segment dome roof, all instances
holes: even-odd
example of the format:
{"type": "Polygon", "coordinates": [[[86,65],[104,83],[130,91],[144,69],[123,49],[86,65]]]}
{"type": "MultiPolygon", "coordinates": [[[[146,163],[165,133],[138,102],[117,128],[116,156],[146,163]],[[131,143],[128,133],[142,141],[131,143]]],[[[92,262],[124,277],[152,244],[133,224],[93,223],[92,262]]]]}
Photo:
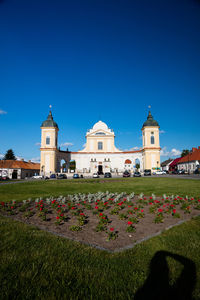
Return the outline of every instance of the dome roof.
{"type": "Polygon", "coordinates": [[[94,124],[93,129],[94,130],[99,130],[99,129],[107,131],[109,129],[107,125],[105,125],[107,124],[101,121],[98,121],[98,122],[94,124]]]}
{"type": "Polygon", "coordinates": [[[58,127],[57,123],[53,120],[53,115],[52,117],[51,109],[47,118],[47,120],[46,120],[42,123],[41,127],[54,127],[58,128],[58,127]]]}
{"type": "Polygon", "coordinates": [[[152,118],[154,117],[152,116],[150,110],[146,121],[144,122],[143,127],[148,126],[159,126],[158,122],[152,118]]]}

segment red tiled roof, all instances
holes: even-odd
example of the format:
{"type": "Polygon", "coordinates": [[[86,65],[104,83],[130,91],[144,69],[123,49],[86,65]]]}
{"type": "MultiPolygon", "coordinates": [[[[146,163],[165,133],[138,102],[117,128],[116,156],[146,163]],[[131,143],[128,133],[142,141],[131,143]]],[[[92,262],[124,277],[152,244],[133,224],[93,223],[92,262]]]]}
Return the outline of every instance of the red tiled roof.
{"type": "MultiPolygon", "coordinates": [[[[128,151],[112,152],[69,152],[72,154],[118,154],[127,153],[131,154],[132,153],[138,153],[144,151],[142,150],[139,150],[135,151],[128,151]]],[[[61,151],[64,152],[69,153],[66,151],[61,151]]]]}
{"type": "Polygon", "coordinates": [[[181,157],[174,159],[170,165],[169,166],[169,167],[173,167],[177,165],[177,164],[181,159],[181,157]]]}
{"type": "Polygon", "coordinates": [[[193,152],[192,152],[187,155],[183,157],[182,157],[178,163],[183,163],[191,161],[200,161],[200,149],[193,148],[193,152]]]}
{"type": "Polygon", "coordinates": [[[14,160],[0,160],[0,168],[11,169],[23,169],[30,170],[28,169],[35,170],[40,170],[40,164],[38,163],[22,161],[14,160]]]}

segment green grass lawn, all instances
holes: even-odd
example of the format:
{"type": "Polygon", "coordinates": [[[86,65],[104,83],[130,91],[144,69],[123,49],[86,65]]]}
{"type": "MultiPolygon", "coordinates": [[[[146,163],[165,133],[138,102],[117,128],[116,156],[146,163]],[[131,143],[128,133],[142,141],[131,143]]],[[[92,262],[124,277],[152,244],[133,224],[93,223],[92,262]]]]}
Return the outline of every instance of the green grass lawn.
{"type": "MultiPolygon", "coordinates": [[[[13,220],[9,218],[0,217],[0,280],[1,284],[0,299],[135,299],[153,299],[186,299],[200,299],[200,216],[181,225],[164,232],[160,235],[142,243],[129,250],[113,254],[58,237],[38,229],[13,220]],[[136,294],[139,288],[143,288],[140,294],[136,294]],[[178,297],[176,292],[181,291],[178,297]]],[[[154,193],[158,195],[164,193],[185,195],[200,196],[200,182],[196,180],[161,178],[132,178],[123,180],[109,180],[105,182],[101,180],[71,180],[24,183],[0,186],[0,200],[10,200],[14,199],[21,200],[33,197],[83,192],[112,191],[119,192],[123,191],[136,193],[143,192],[147,195],[154,193]]]]}
{"type": "Polygon", "coordinates": [[[0,185],[0,201],[19,200],[23,200],[29,198],[43,197],[64,195],[74,193],[94,193],[100,191],[121,192],[123,191],[129,193],[134,192],[138,194],[142,192],[146,195],[151,195],[153,192],[157,195],[162,195],[163,193],[183,196],[187,194],[188,195],[197,197],[200,196],[200,180],[184,179],[180,178],[133,178],[101,179],[60,180],[44,181],[40,181],[20,183],[0,185]]]}

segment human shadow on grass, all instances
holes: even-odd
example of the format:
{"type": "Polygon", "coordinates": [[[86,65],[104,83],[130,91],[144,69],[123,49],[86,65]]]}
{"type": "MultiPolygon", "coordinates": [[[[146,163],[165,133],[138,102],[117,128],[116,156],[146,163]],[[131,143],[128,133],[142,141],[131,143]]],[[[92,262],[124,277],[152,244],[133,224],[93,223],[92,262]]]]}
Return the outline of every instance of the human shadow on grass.
{"type": "Polygon", "coordinates": [[[195,263],[191,260],[185,257],[165,251],[158,251],[151,260],[150,265],[150,273],[143,286],[139,288],[135,295],[134,300],[152,299],[155,300],[192,300],[192,293],[195,287],[196,281],[196,270],[195,263]],[[169,270],[166,258],[170,257],[182,264],[183,269],[179,277],[173,285],[170,285],[169,280],[169,270]]]}

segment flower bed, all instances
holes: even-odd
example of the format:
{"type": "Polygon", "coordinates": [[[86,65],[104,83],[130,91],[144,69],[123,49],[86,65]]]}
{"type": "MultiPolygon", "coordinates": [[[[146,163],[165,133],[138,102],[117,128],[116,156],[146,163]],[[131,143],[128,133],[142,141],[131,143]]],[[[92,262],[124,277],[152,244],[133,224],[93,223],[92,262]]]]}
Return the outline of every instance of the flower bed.
{"type": "Polygon", "coordinates": [[[200,199],[186,197],[162,195],[164,197],[157,197],[154,195],[148,197],[141,194],[136,196],[134,193],[127,195],[126,193],[116,194],[108,192],[104,193],[99,192],[95,194],[82,194],[68,195],[67,197],[61,196],[57,198],[37,199],[33,200],[31,199],[25,200],[21,203],[13,201],[8,203],[0,202],[0,210],[2,215],[9,215],[18,220],[35,225],[42,229],[79,241],[111,250],[113,250],[129,246],[140,240],[153,235],[163,230],[168,227],[177,223],[181,220],[186,220],[199,214],[200,208],[200,199]]]}

